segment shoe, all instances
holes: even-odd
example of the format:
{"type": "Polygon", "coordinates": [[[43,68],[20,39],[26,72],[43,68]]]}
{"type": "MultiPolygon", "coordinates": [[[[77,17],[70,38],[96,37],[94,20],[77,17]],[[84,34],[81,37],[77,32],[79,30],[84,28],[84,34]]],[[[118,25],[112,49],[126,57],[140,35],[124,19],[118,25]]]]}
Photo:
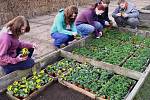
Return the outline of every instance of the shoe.
{"type": "Polygon", "coordinates": [[[131,32],[136,33],[138,30],[137,26],[136,28],[131,28],[131,30],[130,28],[131,32]]]}
{"type": "Polygon", "coordinates": [[[63,48],[68,45],[63,44],[59,47],[62,48],[63,48]]]}
{"type": "Polygon", "coordinates": [[[98,39],[102,36],[102,32],[99,32],[98,36],[95,37],[98,39]]]}
{"type": "Polygon", "coordinates": [[[99,36],[95,37],[98,39],[101,37],[99,36]]]}

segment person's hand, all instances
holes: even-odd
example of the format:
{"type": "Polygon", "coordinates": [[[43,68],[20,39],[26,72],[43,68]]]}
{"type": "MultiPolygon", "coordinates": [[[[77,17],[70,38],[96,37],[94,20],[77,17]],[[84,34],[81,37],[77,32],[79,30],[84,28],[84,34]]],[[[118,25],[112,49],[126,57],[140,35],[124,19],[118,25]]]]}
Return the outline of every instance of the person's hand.
{"type": "Polygon", "coordinates": [[[117,13],[116,16],[121,16],[121,13],[117,13]]]}
{"type": "Polygon", "coordinates": [[[127,16],[128,18],[128,14],[124,13],[121,15],[126,18],[127,16]]]}
{"type": "Polygon", "coordinates": [[[38,47],[36,43],[33,43],[32,45],[32,49],[33,47],[34,49],[38,47]]]}
{"type": "Polygon", "coordinates": [[[108,28],[112,28],[113,24],[112,20],[110,20],[108,28]]]}
{"type": "Polygon", "coordinates": [[[23,61],[27,60],[28,56],[22,56],[22,54],[20,54],[16,57],[21,61],[23,61]]]}
{"type": "Polygon", "coordinates": [[[105,25],[108,26],[110,25],[108,21],[105,21],[105,25]]]}
{"type": "Polygon", "coordinates": [[[75,36],[79,33],[76,32],[73,32],[72,35],[75,36]]]}

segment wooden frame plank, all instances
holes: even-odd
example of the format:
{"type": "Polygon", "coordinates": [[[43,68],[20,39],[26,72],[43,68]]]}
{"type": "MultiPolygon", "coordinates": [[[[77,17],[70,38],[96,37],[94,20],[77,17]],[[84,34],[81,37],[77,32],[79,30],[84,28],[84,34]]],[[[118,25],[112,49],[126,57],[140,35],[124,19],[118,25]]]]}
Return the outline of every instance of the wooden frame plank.
{"type": "Polygon", "coordinates": [[[52,63],[57,60],[60,56],[60,50],[59,50],[49,53],[46,55],[38,59],[37,58],[35,62],[40,64],[40,67],[43,68],[49,64],[52,63]]]}
{"type": "Polygon", "coordinates": [[[125,68],[115,65],[110,64],[100,61],[96,61],[92,59],[88,58],[75,54],[62,50],[61,51],[61,56],[71,59],[73,59],[79,62],[86,63],[88,63],[94,66],[95,67],[105,69],[116,73],[117,74],[118,74],[129,77],[130,78],[137,80],[139,80],[141,75],[142,75],[142,73],[135,71],[125,68]]]}
{"type": "Polygon", "coordinates": [[[126,100],[130,100],[134,98],[135,95],[143,84],[145,80],[145,79],[150,71],[150,64],[145,71],[145,72],[142,73],[128,69],[120,67],[116,65],[109,64],[101,61],[96,61],[92,59],[81,56],[67,52],[68,51],[72,51],[73,48],[77,47],[84,46],[86,41],[92,37],[90,36],[86,37],[88,38],[84,38],[82,39],[77,41],[77,42],[70,44],[70,45],[56,51],[49,53],[46,55],[40,58],[35,61],[36,62],[36,66],[34,68],[22,71],[17,71],[7,75],[1,78],[0,79],[0,90],[6,89],[8,85],[12,83],[14,81],[19,79],[24,76],[26,76],[30,74],[32,74],[32,70],[39,70],[45,66],[49,64],[55,62],[53,61],[58,60],[58,58],[62,56],[63,57],[76,60],[76,61],[84,63],[86,62],[98,68],[100,68],[112,71],[116,73],[121,75],[126,76],[133,79],[138,80],[138,82],[133,89],[129,95],[128,95],[126,100]],[[3,83],[6,82],[7,84],[3,83]],[[8,81],[3,81],[6,80],[8,81]],[[67,51],[64,51],[65,50],[67,51]],[[20,74],[21,73],[23,74],[20,74]]]}
{"type": "Polygon", "coordinates": [[[150,63],[144,72],[143,72],[140,78],[135,86],[126,99],[127,100],[133,100],[136,94],[139,90],[142,85],[143,85],[145,80],[150,72],[150,63]]]}
{"type": "Polygon", "coordinates": [[[81,88],[80,88],[77,86],[66,81],[60,80],[59,79],[59,83],[60,83],[65,86],[79,92],[85,95],[86,95],[91,98],[95,100],[107,100],[100,97],[98,97],[92,93],[85,90],[81,88]]]}
{"type": "Polygon", "coordinates": [[[79,40],[74,43],[70,44],[67,46],[59,50],[69,51],[71,51],[76,47],[81,47],[85,45],[85,42],[91,38],[93,37],[90,35],[86,37],[79,40]]]}

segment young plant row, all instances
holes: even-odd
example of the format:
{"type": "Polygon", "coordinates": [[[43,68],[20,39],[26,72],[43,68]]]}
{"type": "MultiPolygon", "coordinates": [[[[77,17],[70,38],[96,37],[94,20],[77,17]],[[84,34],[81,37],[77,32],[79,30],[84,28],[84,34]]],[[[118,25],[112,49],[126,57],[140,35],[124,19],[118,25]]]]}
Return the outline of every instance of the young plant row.
{"type": "Polygon", "coordinates": [[[57,77],[61,79],[69,82],[75,85],[76,85],[81,88],[86,89],[84,90],[89,91],[94,94],[98,96],[102,96],[106,99],[109,98],[112,100],[122,100],[119,98],[124,98],[125,96],[128,92],[130,88],[134,83],[135,81],[126,77],[119,75],[117,75],[109,71],[103,70],[98,68],[94,68],[94,67],[88,64],[82,64],[72,60],[70,60],[64,59],[52,65],[49,65],[47,69],[49,73],[53,73],[52,70],[54,65],[57,71],[55,71],[56,75],[58,75],[57,77]],[[64,69],[65,67],[65,72],[64,72],[57,74],[59,70],[60,70],[64,69]]]}
{"type": "Polygon", "coordinates": [[[33,76],[29,77],[30,78],[23,77],[20,81],[16,81],[11,85],[9,85],[7,89],[8,93],[20,99],[21,99],[25,98],[31,94],[35,91],[38,90],[48,83],[52,82],[54,80],[50,77],[49,76],[47,73],[46,74],[44,70],[41,70],[39,73],[33,72],[33,76]]]}
{"type": "MultiPolygon", "coordinates": [[[[112,64],[118,65],[122,65],[131,55],[135,54],[135,52],[140,50],[144,48],[150,48],[150,38],[145,38],[142,36],[137,35],[133,35],[129,33],[127,33],[119,32],[114,29],[110,30],[105,30],[105,32],[104,36],[99,39],[90,39],[86,44],[84,47],[76,48],[71,52],[82,55],[93,59],[106,62],[112,64]]],[[[124,67],[135,70],[140,71],[142,71],[143,70],[142,65],[144,65],[146,62],[149,56],[147,54],[146,57],[146,61],[143,61],[143,59],[138,57],[139,58],[135,58],[139,61],[137,62],[143,62],[139,64],[136,65],[138,65],[137,67],[131,66],[127,63],[134,63],[134,61],[130,61],[126,62],[127,64],[126,66],[126,63],[124,67]]],[[[150,51],[149,49],[146,50],[148,50],[150,51]]]]}
{"type": "Polygon", "coordinates": [[[102,95],[109,96],[110,100],[124,100],[127,95],[134,85],[135,83],[135,81],[130,79],[126,77],[124,77],[120,75],[116,75],[112,77],[111,80],[110,80],[98,91],[98,95],[102,95]]]}
{"type": "Polygon", "coordinates": [[[150,54],[150,48],[146,47],[147,48],[141,48],[136,51],[123,65],[123,67],[138,71],[142,71],[141,72],[145,70],[146,67],[149,62],[150,54]]]}
{"type": "Polygon", "coordinates": [[[143,37],[144,36],[139,35],[135,35],[131,33],[124,32],[120,32],[116,29],[108,29],[110,30],[106,29],[104,30],[104,34],[105,32],[104,37],[107,38],[114,40],[118,40],[122,42],[122,43],[127,42],[129,42],[136,45],[141,45],[139,44],[143,42],[143,40],[148,39],[143,37]]]}
{"type": "Polygon", "coordinates": [[[58,62],[47,66],[46,70],[48,74],[55,78],[62,77],[62,75],[68,73],[66,72],[72,71],[75,66],[79,66],[75,64],[74,61],[70,61],[65,59],[60,60],[62,61],[58,61],[58,62]]]}
{"type": "Polygon", "coordinates": [[[112,64],[116,64],[119,65],[122,60],[123,60],[134,52],[134,51],[138,48],[133,45],[129,43],[126,43],[122,44],[121,42],[107,39],[104,39],[104,42],[103,39],[104,38],[97,40],[92,40],[92,41],[87,43],[88,44],[84,46],[86,47],[76,48],[73,50],[73,53],[80,54],[87,57],[97,60],[107,62],[112,64]],[[93,42],[94,41],[95,41],[97,42],[93,42]]]}

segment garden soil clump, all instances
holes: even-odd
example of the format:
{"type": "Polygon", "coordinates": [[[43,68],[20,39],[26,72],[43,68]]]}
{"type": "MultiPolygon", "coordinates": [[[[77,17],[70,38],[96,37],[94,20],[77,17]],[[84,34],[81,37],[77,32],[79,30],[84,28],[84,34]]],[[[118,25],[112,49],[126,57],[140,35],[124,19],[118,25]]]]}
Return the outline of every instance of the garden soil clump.
{"type": "Polygon", "coordinates": [[[68,88],[64,86],[59,83],[56,83],[50,86],[37,96],[32,99],[33,100],[50,100],[48,99],[53,100],[92,100],[92,99],[84,95],[80,94],[80,93],[68,88]]]}

